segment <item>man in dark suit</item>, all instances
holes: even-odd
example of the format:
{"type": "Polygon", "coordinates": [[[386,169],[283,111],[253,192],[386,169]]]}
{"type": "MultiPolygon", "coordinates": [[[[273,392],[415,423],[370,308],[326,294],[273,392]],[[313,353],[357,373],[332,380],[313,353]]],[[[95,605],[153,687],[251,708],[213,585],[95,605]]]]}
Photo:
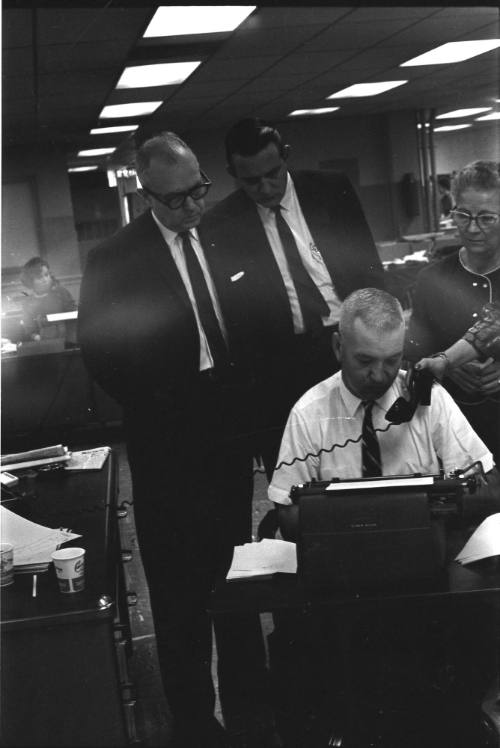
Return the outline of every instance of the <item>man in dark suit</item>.
{"type": "Polygon", "coordinates": [[[218,282],[221,302],[237,359],[254,372],[256,382],[253,405],[256,456],[262,457],[269,479],[275,466],[283,429],[290,409],[303,392],[339,369],[330,341],[337,326],[341,301],[354,290],[363,287],[384,287],[383,270],[359,200],[345,174],[327,171],[287,171],[288,149],[275,127],[250,117],[235,124],[225,137],[227,168],[240,188],[206,213],[203,226],[204,243],[214,276],[218,282]]]}
{"type": "Polygon", "coordinates": [[[238,450],[239,408],[245,404],[245,382],[238,378],[227,347],[227,334],[215,287],[196,228],[204,211],[204,198],[210,185],[190,148],[173,133],[163,133],[146,141],[137,152],[137,170],[144,197],[151,208],[90,252],[81,287],[79,322],[79,338],[85,363],[98,383],[123,406],[127,448],[133,483],[134,512],[142,559],[150,592],[162,678],[174,725],[173,746],[196,748],[226,745],[226,736],[214,716],[214,691],[210,672],[211,654],[210,620],[206,612],[208,594],[217,575],[226,572],[234,545],[250,540],[252,481],[252,460],[238,450]]]}

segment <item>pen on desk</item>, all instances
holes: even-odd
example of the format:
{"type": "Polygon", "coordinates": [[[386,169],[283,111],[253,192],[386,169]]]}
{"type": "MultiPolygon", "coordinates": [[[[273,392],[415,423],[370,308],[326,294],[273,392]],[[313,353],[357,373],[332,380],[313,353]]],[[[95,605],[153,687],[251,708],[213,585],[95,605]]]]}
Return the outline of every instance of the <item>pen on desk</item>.
{"type": "Polygon", "coordinates": [[[37,574],[33,574],[32,594],[33,599],[34,598],[37,597],[37,574]]]}

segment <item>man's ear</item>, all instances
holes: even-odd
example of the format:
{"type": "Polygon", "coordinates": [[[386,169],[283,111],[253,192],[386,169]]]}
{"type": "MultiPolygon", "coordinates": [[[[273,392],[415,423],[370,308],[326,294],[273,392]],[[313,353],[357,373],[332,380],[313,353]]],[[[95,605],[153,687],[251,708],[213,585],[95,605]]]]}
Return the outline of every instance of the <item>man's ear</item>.
{"type": "Polygon", "coordinates": [[[341,351],[342,347],[341,336],[340,332],[335,331],[332,336],[332,346],[336,357],[339,362],[341,359],[341,351]]]}
{"type": "Polygon", "coordinates": [[[287,160],[290,154],[291,150],[291,146],[287,144],[286,144],[282,146],[281,154],[283,159],[283,160],[287,160]]]}

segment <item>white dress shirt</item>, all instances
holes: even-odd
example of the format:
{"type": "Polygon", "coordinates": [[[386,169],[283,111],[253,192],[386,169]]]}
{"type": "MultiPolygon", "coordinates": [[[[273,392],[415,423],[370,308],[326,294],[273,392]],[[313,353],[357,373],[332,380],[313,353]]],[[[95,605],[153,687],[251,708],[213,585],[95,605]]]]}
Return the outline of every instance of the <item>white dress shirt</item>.
{"type": "MultiPolygon", "coordinates": [[[[324,325],[332,325],[338,322],[341,302],[335,291],[331,277],[319,250],[315,245],[301,209],[292,179],[288,172],[285,193],[280,204],[283,209],[281,214],[289,226],[295,239],[300,256],[309,274],[320,291],[330,310],[329,316],[321,318],[324,325]]],[[[289,270],[287,260],[281,242],[276,224],[276,215],[272,209],[257,204],[257,210],[264,227],[270,245],[284,281],[292,313],[294,329],[294,333],[303,333],[305,329],[303,317],[295,287],[289,270]]]]}
{"type": "MultiPolygon", "coordinates": [[[[201,323],[197,305],[190,279],[182,246],[182,241],[177,232],[172,231],[163,225],[153,212],[151,213],[165,241],[183,281],[189,298],[192,304],[200,337],[200,372],[214,367],[214,363],[206,336],[201,323]]],[[[216,291],[196,230],[192,227],[189,231],[190,240],[203,272],[223,336],[227,340],[227,335],[216,291]]]]}
{"type": "MultiPolygon", "coordinates": [[[[274,472],[268,494],[272,501],[281,504],[290,504],[289,493],[292,486],[315,480],[329,480],[334,477],[345,480],[361,477],[361,436],[364,411],[362,401],[350,392],[344,384],[340,371],[308,390],[293,407],[284,432],[278,462],[291,462],[295,456],[302,457],[310,453],[316,455],[322,449],[329,450],[334,444],[338,444],[334,449],[278,469],[274,472]],[[347,440],[356,440],[344,445],[347,440]]],[[[494,467],[492,454],[474,431],[452,398],[444,388],[436,383],[432,389],[430,406],[419,406],[410,422],[390,426],[384,433],[377,433],[381,454],[383,475],[438,474],[441,464],[445,473],[465,468],[475,461],[481,461],[486,473],[494,467]]],[[[403,394],[405,372],[401,371],[387,392],[375,402],[372,413],[374,429],[386,429],[389,423],[385,418],[385,413],[398,397],[403,394]]]]}

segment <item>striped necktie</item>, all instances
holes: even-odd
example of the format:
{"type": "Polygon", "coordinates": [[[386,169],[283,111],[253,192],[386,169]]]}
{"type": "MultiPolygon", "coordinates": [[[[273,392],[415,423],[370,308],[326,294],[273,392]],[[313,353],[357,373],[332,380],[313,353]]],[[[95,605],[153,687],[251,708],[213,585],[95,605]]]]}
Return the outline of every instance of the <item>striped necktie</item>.
{"type": "Polygon", "coordinates": [[[382,475],[380,448],[376,433],[373,426],[372,417],[372,411],[375,401],[363,401],[364,412],[364,416],[362,428],[362,477],[376,477],[382,475]]]}
{"type": "Polygon", "coordinates": [[[189,232],[185,231],[180,233],[185,260],[202,327],[206,337],[214,363],[214,367],[223,365],[228,363],[228,351],[215,311],[214,306],[203,271],[191,242],[189,232]]]}
{"type": "Polygon", "coordinates": [[[329,308],[321,293],[306,269],[303,263],[293,234],[282,214],[282,206],[278,205],[272,208],[275,214],[277,229],[297,294],[304,321],[305,329],[309,331],[321,331],[323,326],[321,317],[330,315],[329,308]]]}

